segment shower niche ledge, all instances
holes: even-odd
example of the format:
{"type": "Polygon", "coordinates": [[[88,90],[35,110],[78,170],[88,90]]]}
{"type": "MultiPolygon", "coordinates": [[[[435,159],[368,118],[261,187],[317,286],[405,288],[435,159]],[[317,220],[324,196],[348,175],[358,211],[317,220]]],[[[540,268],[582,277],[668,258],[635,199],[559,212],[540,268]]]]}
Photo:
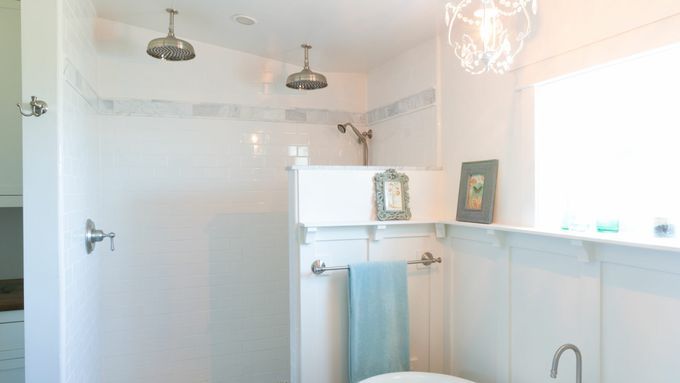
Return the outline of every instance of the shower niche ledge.
{"type": "Polygon", "coordinates": [[[341,222],[301,222],[299,225],[300,230],[301,242],[305,244],[311,244],[318,240],[323,239],[325,240],[359,238],[368,238],[374,241],[379,241],[385,238],[407,236],[412,237],[415,233],[419,233],[423,236],[429,236],[434,233],[439,240],[446,237],[445,225],[437,220],[411,220],[409,221],[363,221],[341,222]]]}

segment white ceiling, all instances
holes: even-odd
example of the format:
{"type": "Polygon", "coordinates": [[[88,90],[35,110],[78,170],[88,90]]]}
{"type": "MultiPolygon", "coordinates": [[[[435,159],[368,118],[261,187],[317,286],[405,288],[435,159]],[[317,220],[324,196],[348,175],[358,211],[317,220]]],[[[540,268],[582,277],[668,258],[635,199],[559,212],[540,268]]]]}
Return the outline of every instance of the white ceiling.
{"type": "Polygon", "coordinates": [[[336,72],[358,72],[363,73],[421,42],[433,37],[443,19],[442,0],[93,0],[100,17],[158,31],[160,35],[167,33],[168,18],[164,8],[171,7],[177,8],[180,12],[176,19],[176,33],[178,37],[201,41],[282,61],[301,65],[303,52],[299,45],[306,41],[313,45],[310,61],[312,69],[336,72]],[[246,14],[259,20],[256,25],[248,27],[232,22],[233,14],[246,14]]]}

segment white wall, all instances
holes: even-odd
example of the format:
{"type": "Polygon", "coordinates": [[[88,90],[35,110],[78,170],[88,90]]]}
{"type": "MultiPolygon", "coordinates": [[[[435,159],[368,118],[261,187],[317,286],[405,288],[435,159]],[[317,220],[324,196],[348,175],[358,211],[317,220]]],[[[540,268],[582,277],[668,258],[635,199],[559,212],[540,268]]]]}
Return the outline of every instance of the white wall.
{"type": "Polygon", "coordinates": [[[367,94],[368,123],[375,133],[371,144],[371,164],[376,165],[401,166],[440,166],[439,152],[438,77],[438,43],[436,38],[426,41],[374,68],[368,73],[367,94]],[[422,91],[432,91],[426,94],[427,100],[422,99],[422,91]],[[421,94],[421,99],[415,96],[421,94]]]}
{"type": "Polygon", "coordinates": [[[87,255],[83,239],[86,219],[91,218],[103,229],[110,229],[109,223],[98,213],[105,202],[101,200],[100,185],[98,109],[95,88],[97,81],[96,52],[94,46],[94,31],[95,9],[89,0],[67,0],[62,3],[63,13],[62,131],[61,142],[62,223],[64,228],[63,248],[64,254],[63,266],[64,278],[64,372],[65,382],[99,382],[101,365],[100,330],[101,272],[102,258],[109,255],[106,245],[98,247],[94,253],[87,255]]]}
{"type": "Polygon", "coordinates": [[[287,166],[295,164],[360,164],[361,148],[350,136],[338,133],[335,124],[349,120],[361,124],[365,101],[365,75],[328,73],[329,88],[308,93],[291,90],[282,85],[286,75],[300,68],[255,56],[196,42],[197,59],[181,63],[160,62],[145,55],[145,45],[159,34],[101,19],[97,21],[103,194],[106,227],[117,232],[117,251],[104,259],[102,279],[102,370],[104,382],[186,382],[191,381],[276,382],[289,380],[287,217],[287,166]]]}
{"type": "Polygon", "coordinates": [[[22,128],[24,227],[24,274],[26,283],[24,287],[25,353],[25,379],[27,383],[38,383],[54,381],[64,382],[63,293],[63,250],[61,245],[63,236],[63,225],[60,217],[62,196],[59,176],[62,163],[60,149],[62,84],[62,31],[61,1],[36,0],[21,3],[22,50],[22,100],[30,99],[30,95],[40,95],[41,99],[49,100],[53,106],[49,113],[39,118],[22,119],[22,128]]]}
{"type": "Polygon", "coordinates": [[[625,6],[614,6],[608,1],[574,1],[561,0],[540,3],[536,30],[518,59],[518,69],[503,76],[492,74],[472,76],[462,70],[458,60],[444,38],[441,42],[441,59],[442,99],[446,106],[442,110],[444,166],[451,175],[449,188],[456,196],[461,162],[496,158],[500,160],[496,216],[496,222],[529,225],[533,224],[533,93],[530,85],[680,41],[678,30],[680,6],[677,2],[665,0],[627,2],[625,6]]]}
{"type": "Polygon", "coordinates": [[[25,331],[25,379],[27,383],[60,382],[99,382],[100,362],[99,333],[99,254],[86,255],[84,239],[86,219],[91,216],[96,219],[100,201],[98,176],[99,144],[97,120],[97,101],[93,91],[96,78],[96,67],[92,25],[95,13],[93,5],[85,0],[46,1],[36,0],[21,3],[22,19],[22,100],[26,101],[32,94],[49,103],[49,112],[39,118],[23,118],[24,267],[25,281],[24,307],[25,331]]]}
{"type": "MultiPolygon", "coordinates": [[[[617,382],[667,382],[679,379],[671,361],[680,338],[671,322],[679,316],[677,254],[610,246],[596,246],[594,263],[578,263],[570,241],[510,235],[501,248],[492,246],[483,231],[457,229],[450,233],[454,260],[451,293],[452,372],[478,382],[546,382],[548,378],[552,353],[561,343],[574,342],[584,350],[584,381],[617,382]]],[[[539,2],[538,28],[518,60],[520,68],[504,76],[492,75],[471,76],[463,71],[451,48],[442,41],[442,107],[444,165],[450,195],[456,199],[461,162],[497,158],[500,162],[495,221],[506,224],[531,225],[534,217],[533,120],[533,93],[529,85],[680,41],[679,3],[672,1],[630,1],[622,4],[605,1],[559,1],[539,2]]],[[[573,381],[573,356],[565,354],[558,381],[573,381]]]]}

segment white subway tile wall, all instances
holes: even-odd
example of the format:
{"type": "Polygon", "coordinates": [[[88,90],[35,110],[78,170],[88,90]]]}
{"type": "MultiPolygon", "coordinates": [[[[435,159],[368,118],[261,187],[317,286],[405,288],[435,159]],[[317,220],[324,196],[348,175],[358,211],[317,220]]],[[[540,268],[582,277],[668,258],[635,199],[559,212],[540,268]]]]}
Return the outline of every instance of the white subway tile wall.
{"type": "Polygon", "coordinates": [[[375,165],[400,166],[441,166],[439,138],[439,100],[437,95],[438,79],[437,74],[438,48],[437,39],[431,39],[403,52],[390,60],[372,69],[367,76],[367,109],[366,120],[374,133],[371,154],[371,163],[375,165]]]}
{"type": "Polygon", "coordinates": [[[65,381],[69,383],[100,383],[100,295],[101,248],[97,254],[87,255],[83,239],[85,220],[89,217],[98,219],[100,191],[98,182],[92,182],[99,170],[99,138],[96,96],[91,85],[96,79],[96,52],[94,48],[94,35],[92,26],[97,12],[88,0],[65,0],[63,4],[63,43],[64,57],[62,97],[62,161],[61,165],[62,179],[62,197],[63,225],[65,237],[63,245],[64,257],[64,365],[65,381]]]}
{"type": "Polygon", "coordinates": [[[289,373],[287,217],[287,166],[301,163],[351,165],[361,163],[361,148],[349,135],[340,135],[334,125],[320,125],[175,118],[101,116],[104,199],[109,207],[106,220],[118,231],[118,250],[104,260],[102,314],[103,377],[105,382],[275,382],[288,380],[289,373]]]}
{"type": "MultiPolygon", "coordinates": [[[[345,84],[328,93],[303,94],[271,87],[273,94],[261,93],[261,85],[232,74],[227,80],[239,90],[207,104],[202,85],[203,71],[166,65],[160,66],[141,51],[134,57],[103,54],[93,34],[96,25],[112,23],[95,18],[95,10],[87,0],[67,0],[64,7],[64,185],[66,295],[66,374],[68,382],[212,382],[249,383],[286,381],[289,376],[287,220],[287,165],[360,165],[362,149],[352,134],[339,134],[335,124],[350,121],[365,128],[369,114],[354,107],[365,103],[365,75],[329,74],[345,84]],[[83,222],[90,217],[106,230],[117,232],[117,249],[113,254],[100,245],[95,256],[86,256],[82,242],[83,222]],[[159,85],[153,81],[168,78],[162,72],[195,74],[196,81],[159,85]],[[125,74],[134,74],[139,80],[116,86],[125,74]],[[152,80],[146,81],[145,73],[154,73],[152,80]],[[153,94],[153,99],[138,98],[153,94]],[[183,99],[172,101],[179,93],[183,99]]],[[[434,91],[426,90],[372,111],[372,124],[433,105],[434,91]]],[[[199,44],[204,60],[189,64],[207,68],[218,78],[223,71],[215,62],[242,60],[261,66],[273,65],[270,60],[199,44]]],[[[144,41],[150,32],[118,24],[121,35],[144,41]]]]}

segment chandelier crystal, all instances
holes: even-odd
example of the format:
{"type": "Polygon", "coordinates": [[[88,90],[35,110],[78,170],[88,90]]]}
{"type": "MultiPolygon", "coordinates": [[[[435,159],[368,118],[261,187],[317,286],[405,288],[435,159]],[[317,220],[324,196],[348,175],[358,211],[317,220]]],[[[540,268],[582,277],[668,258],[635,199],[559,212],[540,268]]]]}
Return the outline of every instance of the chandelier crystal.
{"type": "Polygon", "coordinates": [[[446,24],[448,29],[448,41],[465,70],[473,74],[480,74],[490,71],[500,74],[507,72],[511,67],[515,57],[521,50],[532,29],[531,16],[537,14],[537,0],[460,0],[448,2],[445,7],[446,24]]]}

